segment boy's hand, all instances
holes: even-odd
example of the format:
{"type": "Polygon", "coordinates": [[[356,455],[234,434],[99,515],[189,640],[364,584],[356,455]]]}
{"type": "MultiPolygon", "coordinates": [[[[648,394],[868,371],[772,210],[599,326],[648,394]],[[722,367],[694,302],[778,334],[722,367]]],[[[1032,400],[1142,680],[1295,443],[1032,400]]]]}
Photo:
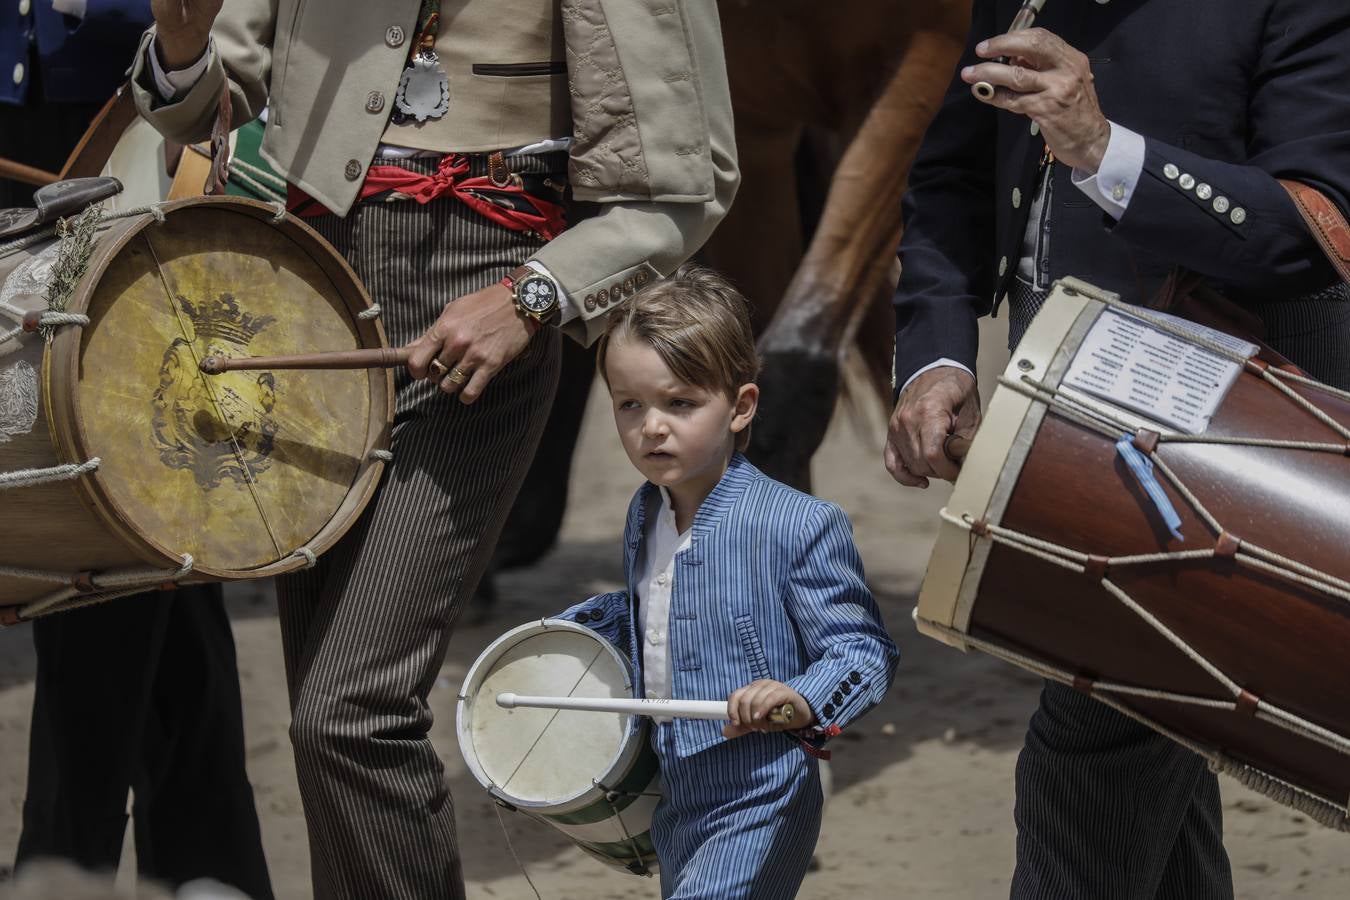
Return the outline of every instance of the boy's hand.
{"type": "Polygon", "coordinates": [[[726,738],[735,738],[754,731],[769,732],[796,730],[808,727],[815,722],[814,715],[809,705],[801,695],[783,683],[768,679],[762,679],[738,689],[728,697],[728,716],[731,722],[722,729],[726,738]],[[795,715],[790,723],[776,723],[769,720],[770,711],[784,704],[792,704],[795,715]]]}

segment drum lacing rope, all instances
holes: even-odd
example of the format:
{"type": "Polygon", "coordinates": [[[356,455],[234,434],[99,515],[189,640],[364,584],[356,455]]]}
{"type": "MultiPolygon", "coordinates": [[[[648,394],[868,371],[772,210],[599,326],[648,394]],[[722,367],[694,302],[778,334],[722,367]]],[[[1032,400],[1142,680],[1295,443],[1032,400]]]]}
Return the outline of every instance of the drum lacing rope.
{"type": "MultiPolygon", "coordinates": [[[[88,587],[83,589],[73,584],[81,573],[66,573],[59,580],[70,585],[20,607],[19,616],[23,619],[29,619],[59,609],[77,608],[131,594],[140,593],[147,588],[181,579],[193,571],[195,561],[191,554],[183,554],[181,567],[174,569],[157,569],[145,568],[105,571],[90,575],[87,581],[88,587]],[[96,591],[107,588],[112,591],[90,595],[90,590],[96,591]],[[77,597],[82,598],[72,605],[66,602],[77,597]]],[[[49,580],[46,575],[57,574],[31,570],[43,580],[49,580]]],[[[7,574],[12,572],[20,577],[23,570],[4,570],[7,574]]]]}
{"type": "Polygon", "coordinates": [[[313,568],[317,562],[317,558],[315,553],[310,548],[302,546],[293,551],[292,556],[297,556],[303,559],[305,562],[304,568],[307,569],[313,568]]]}
{"type": "Polygon", "coordinates": [[[619,797],[637,798],[645,796],[661,796],[648,792],[623,792],[610,788],[598,779],[592,779],[593,785],[604,792],[603,799],[610,809],[620,828],[633,856],[633,860],[628,869],[634,873],[650,877],[652,874],[644,861],[635,839],[629,831],[622,817],[620,809],[615,805],[615,800],[619,797]]]}
{"type": "Polygon", "coordinates": [[[0,473],[0,490],[37,485],[75,479],[89,472],[97,470],[101,463],[101,458],[94,457],[84,463],[74,464],[66,464],[53,467],[20,470],[6,473],[0,473]]]}
{"type": "Polygon", "coordinates": [[[382,306],[378,303],[373,303],[370,307],[357,314],[358,320],[371,320],[380,316],[382,312],[382,306]]]}
{"type": "Polygon", "coordinates": [[[266,204],[274,210],[274,214],[271,220],[272,224],[277,225],[285,221],[287,214],[286,204],[281,200],[273,200],[266,204]]]}
{"type": "MultiPolygon", "coordinates": [[[[56,235],[60,226],[59,224],[50,226],[0,245],[0,256],[5,256],[46,240],[56,235]]],[[[120,212],[102,214],[97,227],[101,229],[106,227],[106,223],[114,220],[147,214],[153,216],[160,225],[167,219],[160,203],[137,206],[120,212]]]]}
{"type": "Polygon", "coordinates": [[[507,828],[501,814],[501,802],[493,802],[493,807],[509,851],[520,871],[534,893],[537,900],[542,900],[542,896],[532,880],[522,861],[516,851],[507,828]]]}
{"type": "Polygon", "coordinates": [[[368,454],[368,459],[386,462],[392,462],[394,457],[390,450],[380,449],[373,449],[368,454]]]}
{"type": "MultiPolygon", "coordinates": [[[[1343,807],[1267,774],[1182,736],[1105,694],[1110,693],[1135,696],[1231,711],[1237,707],[1235,703],[1210,698],[1196,697],[1105,681],[1095,681],[1091,683],[1092,697],[1128,717],[1149,727],[1206,759],[1212,771],[1233,775],[1246,786],[1298,810],[1323,825],[1342,831],[1350,831],[1350,803],[1343,807]]],[[[1020,653],[929,620],[924,620],[924,626],[989,655],[1032,672],[1043,678],[1073,687],[1078,680],[1074,675],[1043,660],[1020,653]]]]}

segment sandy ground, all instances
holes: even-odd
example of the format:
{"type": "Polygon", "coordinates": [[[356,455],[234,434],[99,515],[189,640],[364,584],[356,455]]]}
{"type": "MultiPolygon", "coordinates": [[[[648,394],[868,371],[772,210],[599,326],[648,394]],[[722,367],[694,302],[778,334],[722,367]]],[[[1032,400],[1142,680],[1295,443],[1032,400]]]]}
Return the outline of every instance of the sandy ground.
{"type": "MultiPolygon", "coordinates": [[[[841,414],[815,464],[817,494],[842,504],[852,517],[870,580],[904,655],[894,689],[884,704],[835,743],[834,788],[818,848],[819,870],[807,876],[801,898],[1004,898],[1013,864],[1012,777],[1015,759],[1039,687],[1036,679],[988,658],[962,655],[916,634],[909,619],[946,488],[904,493],[888,480],[879,462],[880,420],[863,425],[841,414]]],[[[578,458],[571,506],[559,547],[538,567],[501,578],[499,604],[488,619],[459,628],[431,700],[438,716],[433,734],[453,789],[470,897],[529,900],[535,896],[510,853],[492,804],[466,771],[453,740],[455,695],[467,667],[487,643],[514,625],[560,609],[577,598],[619,585],[619,540],[626,503],[639,478],[626,463],[597,394],[578,458]]],[[[310,897],[305,830],[286,731],[288,716],[274,606],[264,585],[234,587],[232,603],[246,718],[249,767],[277,896],[289,900],[310,897]]],[[[1239,898],[1337,900],[1350,894],[1350,842],[1225,779],[1223,785],[1227,840],[1239,898]]],[[[544,898],[657,898],[656,881],[610,872],[545,827],[506,812],[501,818],[520,859],[544,898]]],[[[19,836],[34,662],[27,629],[0,631],[0,860],[10,860],[19,836]]],[[[981,369],[1002,365],[993,353],[981,369]]]]}

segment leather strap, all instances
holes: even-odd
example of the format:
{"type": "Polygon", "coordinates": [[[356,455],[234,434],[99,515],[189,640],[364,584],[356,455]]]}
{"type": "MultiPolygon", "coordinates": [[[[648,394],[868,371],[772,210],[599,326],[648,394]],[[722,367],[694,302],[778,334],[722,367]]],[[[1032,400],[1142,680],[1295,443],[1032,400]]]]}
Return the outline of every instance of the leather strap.
{"type": "Polygon", "coordinates": [[[1343,281],[1350,285],[1350,225],[1339,209],[1324,195],[1314,187],[1292,180],[1280,179],[1280,184],[1288,191],[1303,219],[1343,281]]]}

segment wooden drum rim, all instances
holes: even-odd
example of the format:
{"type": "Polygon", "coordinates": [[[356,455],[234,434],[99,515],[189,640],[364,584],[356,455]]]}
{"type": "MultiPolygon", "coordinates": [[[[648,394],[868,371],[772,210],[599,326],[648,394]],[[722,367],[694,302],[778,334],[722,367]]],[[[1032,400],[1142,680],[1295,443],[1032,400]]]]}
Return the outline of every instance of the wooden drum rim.
{"type": "MultiPolygon", "coordinates": [[[[247,198],[215,196],[187,199],[163,204],[160,208],[166,215],[185,208],[216,207],[269,223],[303,250],[319,267],[346,305],[362,346],[389,346],[385,331],[378,318],[362,319],[357,315],[372,305],[363,284],[344,258],[310,227],[291,214],[276,222],[277,207],[247,198]]],[[[48,421],[56,453],[61,463],[80,464],[95,455],[77,404],[83,328],[60,327],[44,356],[43,373],[48,421]]],[[[368,373],[371,400],[363,459],[349,492],[327,523],[304,545],[317,556],[332,546],[359,516],[373,496],[386,463],[370,453],[388,448],[394,413],[393,372],[372,368],[368,373]]],[[[87,507],[140,558],[152,566],[175,567],[182,564],[181,555],[141,530],[121,508],[95,468],[75,481],[75,491],[87,507]]],[[[95,244],[85,274],[67,302],[67,312],[84,313],[109,263],[140,233],[159,224],[156,216],[148,213],[113,223],[95,244]]],[[[306,567],[309,561],[294,554],[254,569],[218,569],[195,564],[192,575],[223,579],[267,577],[306,567]]]]}

